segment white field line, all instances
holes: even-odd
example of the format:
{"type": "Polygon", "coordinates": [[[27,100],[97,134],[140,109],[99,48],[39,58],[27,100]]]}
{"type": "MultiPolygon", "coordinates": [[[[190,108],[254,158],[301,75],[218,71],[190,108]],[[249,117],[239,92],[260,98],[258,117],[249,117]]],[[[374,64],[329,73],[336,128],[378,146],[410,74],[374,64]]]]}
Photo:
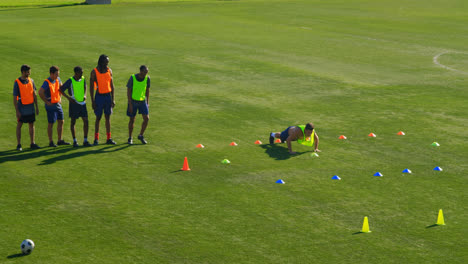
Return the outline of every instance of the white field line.
{"type": "Polygon", "coordinates": [[[433,57],[433,63],[440,67],[441,67],[447,70],[463,74],[468,74],[467,72],[462,71],[452,68],[440,63],[439,61],[439,57],[445,54],[454,53],[461,53],[459,52],[448,51],[444,51],[438,54],[433,57]]]}

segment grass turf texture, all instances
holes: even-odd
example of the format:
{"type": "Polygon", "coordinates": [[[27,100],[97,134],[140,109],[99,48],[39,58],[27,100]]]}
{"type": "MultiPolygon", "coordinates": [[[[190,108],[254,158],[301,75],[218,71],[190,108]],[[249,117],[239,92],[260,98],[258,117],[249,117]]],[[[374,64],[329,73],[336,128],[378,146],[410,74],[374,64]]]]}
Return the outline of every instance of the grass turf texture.
{"type": "MultiPolygon", "coordinates": [[[[0,9],[1,90],[0,189],[0,263],[447,263],[465,263],[467,259],[467,200],[466,131],[467,20],[464,1],[335,1],[211,1],[168,3],[119,3],[108,6],[76,6],[52,8],[0,9]],[[118,145],[75,149],[68,147],[30,151],[27,128],[23,126],[23,153],[14,152],[16,123],[12,102],[12,85],[23,62],[32,66],[32,77],[39,88],[52,64],[60,66],[63,81],[71,75],[74,65],[84,66],[86,79],[101,53],[109,55],[116,86],[116,106],[112,121],[112,134],[118,145]],[[150,100],[150,122],[146,135],[149,145],[127,146],[126,82],[141,64],[148,64],[153,85],[150,100]],[[267,133],[308,121],[313,121],[320,136],[321,157],[310,157],[310,148],[293,144],[298,155],[288,156],[285,145],[253,145],[257,139],[267,142],[267,133]],[[37,244],[31,256],[18,257],[20,242],[28,237],[37,244]],[[440,207],[444,210],[446,226],[433,228],[440,207]],[[364,216],[369,216],[371,234],[359,234],[364,216]],[[191,172],[180,172],[185,155],[189,161],[191,172]],[[401,174],[404,168],[412,169],[413,175],[401,174]],[[437,61],[448,69],[435,64],[433,58],[442,52],[437,61]],[[434,140],[442,145],[437,148],[429,146],[434,140]],[[225,157],[231,161],[230,165],[220,164],[225,157]],[[337,140],[342,133],[348,137],[346,141],[337,140]],[[376,171],[382,172],[384,177],[372,177],[376,171]],[[337,173],[342,181],[330,180],[337,173]],[[371,132],[377,133],[377,138],[366,137],[371,132]],[[238,147],[229,146],[230,141],[237,141],[238,147]],[[444,172],[431,171],[440,165],[444,172]],[[194,148],[200,142],[206,149],[194,148]],[[396,136],[401,129],[407,136],[396,136]],[[281,178],[286,184],[274,184],[281,178]]],[[[45,148],[47,142],[45,110],[41,102],[36,124],[36,142],[45,148]]],[[[64,138],[71,141],[68,117],[65,125],[64,138]]],[[[89,105],[91,140],[93,133],[94,116],[89,105]]],[[[78,139],[82,141],[82,121],[77,121],[78,139]]],[[[142,120],[138,116],[134,133],[135,138],[142,120]]],[[[68,104],[64,98],[64,112],[68,116],[68,104]]],[[[106,136],[102,120],[101,138],[106,136]]]]}

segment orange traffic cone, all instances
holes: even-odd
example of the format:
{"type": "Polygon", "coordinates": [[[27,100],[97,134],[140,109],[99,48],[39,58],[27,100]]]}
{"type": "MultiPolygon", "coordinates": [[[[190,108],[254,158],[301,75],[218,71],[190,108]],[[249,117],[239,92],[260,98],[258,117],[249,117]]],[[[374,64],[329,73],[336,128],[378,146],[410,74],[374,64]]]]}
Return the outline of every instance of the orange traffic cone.
{"type": "Polygon", "coordinates": [[[275,143],[281,143],[281,139],[277,139],[276,138],[275,143]]]}
{"type": "Polygon", "coordinates": [[[396,134],[399,135],[404,135],[406,134],[402,131],[400,131],[396,134]]]}
{"type": "Polygon", "coordinates": [[[237,143],[233,142],[232,143],[231,141],[230,146],[237,146],[237,143]]]}
{"type": "Polygon", "coordinates": [[[263,143],[259,140],[257,140],[256,139],[255,144],[261,144],[263,143]]]}
{"type": "Polygon", "coordinates": [[[201,144],[199,144],[195,147],[199,148],[203,148],[205,147],[201,144]]]}
{"type": "Polygon", "coordinates": [[[340,138],[338,139],[347,139],[346,136],[342,135],[338,137],[340,138]]]}
{"type": "Polygon", "coordinates": [[[377,136],[373,133],[371,133],[367,136],[371,137],[375,137],[377,136]]]}
{"type": "Polygon", "coordinates": [[[181,170],[184,171],[189,171],[190,169],[188,163],[187,157],[185,157],[183,167],[181,170]]]}

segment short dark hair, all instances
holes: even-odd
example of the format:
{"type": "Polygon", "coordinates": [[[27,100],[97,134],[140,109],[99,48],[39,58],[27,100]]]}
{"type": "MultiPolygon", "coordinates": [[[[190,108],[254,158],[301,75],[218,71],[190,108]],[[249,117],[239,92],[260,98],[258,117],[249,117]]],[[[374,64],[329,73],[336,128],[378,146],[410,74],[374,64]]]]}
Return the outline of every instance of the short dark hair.
{"type": "Polygon", "coordinates": [[[25,64],[24,63],[21,67],[21,72],[25,72],[30,70],[31,68],[29,65],[25,64]]]}
{"type": "Polygon", "coordinates": [[[52,73],[50,74],[55,73],[59,71],[59,67],[57,66],[51,66],[49,72],[52,73]]]}
{"type": "Polygon", "coordinates": [[[82,73],[83,71],[82,67],[78,66],[77,66],[75,67],[74,68],[74,72],[76,73],[81,71],[82,73]]]}
{"type": "Polygon", "coordinates": [[[307,123],[305,127],[305,129],[309,130],[313,130],[314,129],[314,125],[311,123],[307,123]]]}
{"type": "Polygon", "coordinates": [[[148,67],[145,65],[141,65],[140,67],[140,71],[147,70],[148,70],[148,67]]]}

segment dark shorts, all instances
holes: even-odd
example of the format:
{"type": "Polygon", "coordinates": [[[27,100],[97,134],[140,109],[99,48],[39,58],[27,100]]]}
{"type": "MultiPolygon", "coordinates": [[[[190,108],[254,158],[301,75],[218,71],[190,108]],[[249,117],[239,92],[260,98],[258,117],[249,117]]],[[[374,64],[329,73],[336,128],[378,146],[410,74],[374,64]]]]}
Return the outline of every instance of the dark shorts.
{"type": "Polygon", "coordinates": [[[129,112],[129,108],[127,105],[127,116],[131,117],[135,117],[137,113],[144,115],[149,115],[149,110],[146,100],[142,101],[138,101],[132,100],[133,113],[131,113],[129,112]]]}
{"type": "Polygon", "coordinates": [[[288,131],[292,126],[288,127],[287,129],[282,132],[281,133],[280,138],[282,142],[286,141],[286,139],[287,139],[289,135],[288,131]]]}
{"type": "Polygon", "coordinates": [[[46,109],[47,115],[48,123],[54,123],[58,120],[63,120],[64,118],[63,110],[60,104],[57,104],[53,107],[47,107],[46,105],[46,109]]]}
{"type": "Polygon", "coordinates": [[[87,118],[88,116],[88,114],[86,104],[82,105],[74,103],[70,103],[69,106],[69,117],[77,119],[81,117],[87,118]]]}
{"type": "Polygon", "coordinates": [[[21,117],[18,121],[18,122],[27,123],[34,123],[35,121],[35,114],[31,114],[33,115],[21,115],[21,117]]]}
{"type": "Polygon", "coordinates": [[[106,115],[111,115],[113,111],[112,106],[112,98],[110,93],[106,93],[108,94],[96,94],[95,99],[96,108],[95,108],[94,112],[97,117],[101,117],[104,111],[105,116],[106,115]]]}

